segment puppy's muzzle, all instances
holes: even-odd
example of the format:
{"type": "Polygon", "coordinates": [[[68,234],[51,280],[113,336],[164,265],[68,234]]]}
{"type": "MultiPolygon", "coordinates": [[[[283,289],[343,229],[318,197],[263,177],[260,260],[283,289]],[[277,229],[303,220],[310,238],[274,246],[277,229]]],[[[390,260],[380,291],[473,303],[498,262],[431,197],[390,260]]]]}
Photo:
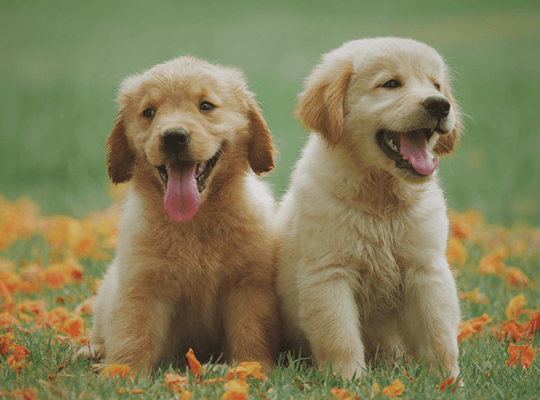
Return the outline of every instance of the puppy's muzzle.
{"type": "Polygon", "coordinates": [[[161,150],[167,158],[173,159],[184,159],[189,158],[188,155],[189,152],[188,148],[190,143],[190,137],[188,133],[182,128],[176,128],[174,129],[170,129],[164,132],[161,139],[160,144],[161,150]]]}
{"type": "Polygon", "coordinates": [[[429,114],[438,119],[436,120],[441,120],[447,117],[450,111],[451,106],[449,102],[446,98],[438,96],[431,96],[426,98],[422,104],[429,114]]]}

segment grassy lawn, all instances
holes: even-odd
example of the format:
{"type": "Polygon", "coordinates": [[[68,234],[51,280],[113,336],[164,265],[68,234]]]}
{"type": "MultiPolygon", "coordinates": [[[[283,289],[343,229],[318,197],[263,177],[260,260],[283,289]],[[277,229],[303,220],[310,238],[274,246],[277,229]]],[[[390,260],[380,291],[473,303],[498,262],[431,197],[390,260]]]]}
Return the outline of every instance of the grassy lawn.
{"type": "Polygon", "coordinates": [[[526,327],[540,312],[540,229],[540,179],[540,73],[540,4],[536,1],[472,1],[436,2],[424,0],[373,2],[296,2],[281,0],[263,3],[248,1],[106,1],[76,2],[27,0],[0,4],[0,194],[0,247],[0,349],[7,349],[0,357],[0,398],[24,398],[21,390],[28,389],[28,398],[106,399],[113,398],[172,398],[212,399],[233,394],[223,382],[201,384],[204,380],[223,377],[228,369],[212,368],[198,379],[188,369],[163,364],[151,380],[102,377],[93,362],[71,359],[75,348],[85,342],[91,323],[91,307],[76,307],[93,296],[114,251],[116,212],[90,214],[107,208],[113,201],[106,177],[104,147],[117,110],[114,100],[122,78],[180,55],[189,54],[242,69],[273,133],[280,152],[277,171],[269,176],[277,199],[286,191],[289,176],[307,136],[291,114],[303,81],[322,54],[353,38],[390,35],[409,37],[428,43],[443,55],[452,71],[456,96],[465,112],[465,132],[458,154],[440,165],[439,175],[450,207],[455,210],[478,209],[480,214],[453,214],[456,231],[449,256],[457,272],[463,317],[460,364],[464,388],[439,390],[445,377],[430,373],[421,365],[407,365],[401,356],[390,364],[372,366],[361,379],[346,382],[328,371],[318,371],[299,361],[287,362],[269,373],[267,379],[247,378],[249,399],[285,399],[386,398],[373,390],[376,382],[382,391],[397,380],[403,385],[402,399],[462,398],[467,399],[535,399],[540,391],[540,356],[527,368],[508,366],[510,344],[526,345],[539,352],[540,336],[526,327]],[[29,351],[17,361],[11,357],[15,347],[6,345],[10,333],[15,344],[29,351]],[[167,372],[189,378],[182,386],[166,385],[167,372]],[[28,195],[36,204],[16,198],[28,195]]]}
{"type": "Polygon", "coordinates": [[[406,364],[401,354],[393,362],[374,365],[360,378],[347,382],[327,371],[317,371],[302,361],[285,359],[265,378],[255,375],[246,379],[246,388],[236,393],[231,388],[229,368],[212,367],[198,379],[188,369],[169,363],[161,365],[152,379],[108,377],[93,361],[72,358],[77,348],[87,343],[92,314],[92,300],[113,251],[117,236],[115,225],[119,211],[99,212],[81,220],[63,216],[43,217],[33,203],[23,199],[13,203],[0,199],[0,342],[0,396],[22,396],[21,390],[27,390],[28,398],[50,398],[105,399],[116,398],[163,399],[167,398],[200,399],[286,399],[385,398],[384,391],[393,384],[401,387],[400,399],[462,398],[467,399],[535,399],[540,391],[540,357],[516,359],[513,367],[510,352],[514,344],[540,355],[540,229],[522,227],[511,230],[483,223],[481,214],[453,214],[454,234],[450,242],[448,257],[457,275],[463,319],[460,329],[460,377],[466,386],[456,389],[455,381],[441,392],[441,385],[447,377],[428,372],[423,364],[406,364]],[[15,358],[15,345],[22,346],[26,351],[15,358]],[[172,378],[184,383],[166,385],[172,378]],[[382,393],[375,393],[376,383],[382,393]]]}

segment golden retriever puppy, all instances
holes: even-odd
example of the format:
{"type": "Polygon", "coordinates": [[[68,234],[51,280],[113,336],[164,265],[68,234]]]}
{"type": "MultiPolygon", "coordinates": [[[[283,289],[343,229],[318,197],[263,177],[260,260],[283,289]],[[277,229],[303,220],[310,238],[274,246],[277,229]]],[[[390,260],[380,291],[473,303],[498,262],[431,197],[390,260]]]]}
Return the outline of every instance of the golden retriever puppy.
{"type": "Polygon", "coordinates": [[[313,131],[293,174],[291,185],[278,210],[278,233],[280,237],[277,286],[284,321],[285,341],[302,347],[302,355],[310,350],[318,368],[332,363],[333,370],[348,378],[361,375],[367,361],[377,356],[391,358],[399,348],[418,362],[424,359],[430,368],[437,370],[439,363],[454,376],[459,374],[457,332],[460,316],[455,282],[445,256],[449,228],[444,197],[436,178],[437,155],[451,154],[455,149],[460,132],[460,113],[451,92],[447,69],[440,55],[427,45],[409,39],[377,38],[352,41],[325,55],[309,76],[294,113],[313,131]]]}
{"type": "Polygon", "coordinates": [[[108,173],[113,183],[131,181],[131,187],[125,201],[116,255],[105,276],[96,297],[94,320],[89,346],[80,350],[81,354],[105,356],[105,364],[128,364],[135,372],[139,367],[147,374],[165,358],[184,355],[191,346],[201,361],[224,354],[226,362],[259,361],[263,366],[272,367],[277,349],[277,297],[275,293],[275,234],[272,228],[275,204],[269,188],[255,176],[274,169],[274,147],[272,137],[258,106],[239,71],[191,57],[180,57],[123,80],[118,100],[122,106],[107,142],[108,173]]]}

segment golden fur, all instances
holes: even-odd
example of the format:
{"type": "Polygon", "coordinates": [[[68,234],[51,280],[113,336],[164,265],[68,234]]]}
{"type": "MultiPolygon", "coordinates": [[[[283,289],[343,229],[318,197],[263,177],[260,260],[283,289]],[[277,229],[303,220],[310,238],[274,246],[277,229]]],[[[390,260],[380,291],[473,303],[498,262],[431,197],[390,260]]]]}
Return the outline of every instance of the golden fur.
{"type": "Polygon", "coordinates": [[[439,155],[452,154],[457,144],[460,128],[460,113],[451,92],[446,66],[438,53],[427,45],[408,39],[378,38],[352,41],[325,55],[306,81],[305,90],[300,94],[296,114],[313,132],[292,175],[291,185],[278,210],[279,259],[277,270],[277,289],[282,308],[284,340],[306,355],[311,351],[318,367],[322,368],[332,362],[333,370],[348,378],[361,375],[369,360],[377,355],[391,360],[398,351],[405,350],[409,359],[422,361],[424,356],[428,367],[438,371],[438,363],[455,377],[459,374],[457,334],[460,315],[455,282],[445,256],[449,226],[443,194],[437,182],[436,172],[421,174],[392,160],[377,142],[378,132],[395,131],[397,136],[438,129],[423,140],[429,151],[439,155]],[[430,97],[449,107],[448,116],[434,119],[425,111],[430,97]]]}
{"type": "Polygon", "coordinates": [[[179,57],[140,74],[129,77],[123,82],[118,100],[122,106],[107,142],[108,173],[114,183],[131,181],[131,188],[125,200],[116,257],[108,269],[96,297],[94,320],[89,346],[81,349],[80,354],[105,356],[105,364],[128,364],[134,372],[140,367],[147,373],[164,359],[176,356],[183,357],[191,346],[201,362],[224,354],[226,362],[259,361],[266,367],[273,365],[277,349],[277,299],[274,288],[275,271],[273,262],[275,237],[272,227],[274,201],[268,187],[255,176],[274,169],[274,148],[272,138],[252,93],[248,92],[242,74],[235,69],[211,64],[193,57],[179,57]],[[165,185],[155,167],[165,163],[162,135],[168,130],[182,128],[190,134],[189,151],[194,160],[208,161],[221,148],[221,156],[207,180],[198,211],[189,222],[174,222],[164,208],[165,185]],[[202,112],[199,107],[204,100],[217,106],[210,112],[202,112]],[[144,114],[149,108],[156,112],[151,119],[144,114]]]}

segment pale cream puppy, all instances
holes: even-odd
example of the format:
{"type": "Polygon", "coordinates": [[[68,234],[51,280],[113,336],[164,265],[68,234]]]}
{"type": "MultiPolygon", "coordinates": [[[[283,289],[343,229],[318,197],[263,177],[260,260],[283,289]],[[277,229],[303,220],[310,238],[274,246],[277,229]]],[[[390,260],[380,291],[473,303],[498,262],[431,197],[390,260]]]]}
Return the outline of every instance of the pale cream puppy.
{"type": "Polygon", "coordinates": [[[445,256],[449,229],[445,201],[436,175],[437,155],[453,154],[460,132],[460,113],[451,92],[447,68],[439,54],[429,46],[410,39],[377,38],[352,41],[325,55],[308,78],[295,112],[312,133],[293,174],[290,189],[282,201],[278,215],[278,231],[281,238],[278,266],[277,290],[281,303],[284,326],[284,340],[307,355],[311,349],[317,366],[321,368],[331,363],[334,371],[347,378],[360,375],[375,354],[392,359],[396,351],[403,349],[409,358],[420,362],[425,357],[428,367],[436,371],[439,363],[454,376],[459,374],[457,333],[460,315],[455,281],[445,256]]]}
{"type": "Polygon", "coordinates": [[[215,65],[193,57],[179,57],[123,81],[118,100],[122,106],[107,143],[108,172],[113,183],[131,181],[131,187],[125,201],[116,256],[105,275],[95,301],[94,321],[89,344],[78,353],[88,356],[103,356],[105,364],[128,364],[134,373],[139,367],[147,374],[165,359],[175,357],[182,359],[190,347],[201,361],[220,357],[227,362],[258,361],[266,368],[272,367],[277,351],[277,298],[274,287],[275,265],[274,201],[270,189],[257,176],[274,168],[274,147],[272,137],[252,93],[248,91],[242,73],[233,68],[215,65]]]}

